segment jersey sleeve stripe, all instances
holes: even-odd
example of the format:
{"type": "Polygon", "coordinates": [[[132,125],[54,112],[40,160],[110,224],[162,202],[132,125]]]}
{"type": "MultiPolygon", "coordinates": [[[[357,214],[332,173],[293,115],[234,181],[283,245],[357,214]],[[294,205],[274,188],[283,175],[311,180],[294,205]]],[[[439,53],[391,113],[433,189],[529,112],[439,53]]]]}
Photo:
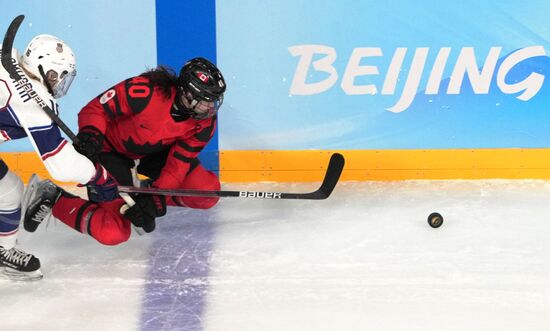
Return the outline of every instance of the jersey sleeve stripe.
{"type": "Polygon", "coordinates": [[[17,116],[15,112],[11,107],[12,106],[9,106],[7,107],[8,111],[16,124],[19,126],[21,126],[21,125],[17,116]]]}
{"type": "Polygon", "coordinates": [[[110,119],[113,119],[115,117],[114,114],[110,108],[108,104],[108,102],[106,102],[102,104],[103,109],[110,119]]]}
{"type": "Polygon", "coordinates": [[[47,131],[52,129],[54,124],[52,122],[51,124],[42,126],[30,127],[29,126],[29,131],[32,132],[47,131]]]}
{"type": "Polygon", "coordinates": [[[203,146],[195,147],[189,145],[183,141],[179,140],[177,143],[178,146],[183,148],[185,150],[189,152],[196,152],[196,153],[200,152],[203,148],[203,146]]]}
{"type": "Polygon", "coordinates": [[[23,138],[27,136],[26,131],[22,127],[20,123],[18,118],[12,108],[9,106],[0,111],[0,123],[2,123],[2,128],[0,131],[0,141],[4,141],[23,138]]]}
{"type": "Polygon", "coordinates": [[[4,140],[9,141],[7,140],[11,140],[10,136],[8,135],[6,131],[2,130],[0,130],[0,133],[4,139],[4,140]]]}
{"type": "Polygon", "coordinates": [[[52,151],[41,155],[43,161],[44,161],[50,157],[54,156],[55,155],[60,152],[67,143],[67,141],[63,139],[63,141],[53,150],[52,151]]]}
{"type": "Polygon", "coordinates": [[[59,128],[53,122],[49,125],[45,126],[30,127],[28,130],[30,131],[30,137],[34,142],[43,160],[44,160],[58,153],[67,142],[61,135],[59,128]]]}
{"type": "Polygon", "coordinates": [[[115,108],[116,114],[120,116],[123,115],[122,109],[121,109],[119,101],[116,95],[111,100],[113,101],[115,108]]]}
{"type": "Polygon", "coordinates": [[[177,152],[174,152],[173,155],[175,158],[186,163],[191,163],[194,158],[185,157],[185,156],[177,152]]]}

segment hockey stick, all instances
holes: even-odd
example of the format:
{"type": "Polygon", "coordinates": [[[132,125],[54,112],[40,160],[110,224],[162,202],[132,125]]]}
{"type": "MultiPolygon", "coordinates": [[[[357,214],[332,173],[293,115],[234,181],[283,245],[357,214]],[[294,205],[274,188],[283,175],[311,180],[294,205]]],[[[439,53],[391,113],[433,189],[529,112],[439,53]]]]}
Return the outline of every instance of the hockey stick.
{"type": "Polygon", "coordinates": [[[227,191],[178,189],[143,188],[127,186],[118,186],[119,192],[132,193],[140,193],[171,196],[183,196],[206,197],[226,197],[249,198],[272,199],[291,199],[320,200],[327,199],[331,194],[337,183],[344,167],[345,161],[344,157],[338,153],[334,153],[331,157],[321,186],[315,191],[307,193],[264,192],[256,191],[227,191]]]}
{"type": "Polygon", "coordinates": [[[51,108],[46,103],[33,89],[32,85],[25,76],[24,78],[18,71],[22,70],[15,65],[16,61],[12,57],[12,50],[16,34],[21,24],[24,19],[24,15],[19,15],[11,22],[5,35],[2,44],[1,61],[2,65],[9,74],[10,76],[15,82],[18,87],[23,88],[42,109],[74,143],[78,141],[76,136],[51,108]]]}

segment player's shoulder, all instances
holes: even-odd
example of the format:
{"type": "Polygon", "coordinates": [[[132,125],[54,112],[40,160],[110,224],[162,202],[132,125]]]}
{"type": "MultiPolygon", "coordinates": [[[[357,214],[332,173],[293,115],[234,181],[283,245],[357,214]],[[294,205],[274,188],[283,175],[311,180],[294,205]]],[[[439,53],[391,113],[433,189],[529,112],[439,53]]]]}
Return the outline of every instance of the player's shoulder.
{"type": "Polygon", "coordinates": [[[175,87],[167,93],[154,82],[150,77],[139,75],[127,79],[121,83],[124,87],[127,102],[131,108],[133,113],[139,113],[146,109],[149,105],[154,108],[160,107],[164,104],[172,104],[172,95],[175,95],[175,87]]]}
{"type": "Polygon", "coordinates": [[[144,95],[163,92],[163,89],[167,89],[171,91],[175,89],[175,84],[172,82],[166,82],[162,81],[158,78],[152,78],[145,74],[142,74],[128,78],[119,84],[124,86],[127,92],[140,96],[144,95]]]}

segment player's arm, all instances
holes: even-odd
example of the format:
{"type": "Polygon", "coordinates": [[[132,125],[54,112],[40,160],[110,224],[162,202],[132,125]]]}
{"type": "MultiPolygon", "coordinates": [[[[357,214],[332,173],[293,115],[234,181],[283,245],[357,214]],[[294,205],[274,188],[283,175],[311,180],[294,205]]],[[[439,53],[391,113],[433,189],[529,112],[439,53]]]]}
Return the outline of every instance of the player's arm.
{"type": "Polygon", "coordinates": [[[35,150],[40,157],[50,175],[56,180],[64,182],[76,182],[85,184],[89,182],[96,172],[95,166],[84,156],[78,153],[61,135],[59,128],[53,123],[41,126],[33,125],[29,126],[26,130],[35,150]]]}
{"type": "MultiPolygon", "coordinates": [[[[17,94],[10,103],[9,112],[10,116],[13,121],[12,125],[20,128],[24,130],[33,148],[39,156],[42,162],[52,178],[59,181],[68,182],[77,182],[83,184],[89,182],[96,172],[95,166],[85,157],[76,152],[70,143],[62,137],[61,132],[59,128],[42,109],[39,105],[31,100],[23,99],[17,94]]],[[[55,111],[57,111],[57,105],[52,97],[44,97],[46,94],[45,90],[40,85],[36,84],[35,89],[35,93],[39,94],[50,106],[55,111]]]]}
{"type": "Polygon", "coordinates": [[[136,76],[121,82],[104,92],[89,102],[78,114],[78,121],[79,131],[77,135],[79,142],[75,147],[81,153],[96,162],[104,140],[107,127],[109,122],[121,117],[128,116],[142,112],[153,97],[154,86],[150,83],[148,79],[141,76],[136,76]]]}
{"type": "Polygon", "coordinates": [[[211,139],[215,131],[216,123],[216,116],[209,120],[208,125],[193,135],[191,139],[179,140],[175,142],[170,151],[164,167],[161,172],[161,175],[157,178],[153,184],[153,186],[161,188],[177,188],[181,186],[185,178],[198,160],[197,158],[199,154],[211,139]]]}
{"type": "MultiPolygon", "coordinates": [[[[117,192],[116,181],[107,172],[102,166],[93,164],[89,159],[77,152],[69,142],[62,137],[60,129],[38,105],[33,103],[26,103],[16,98],[11,106],[10,112],[16,124],[25,131],[33,147],[37,153],[51,177],[58,181],[67,182],[75,182],[86,185],[96,192],[97,201],[111,200],[117,197],[117,192]]],[[[58,108],[53,100],[50,100],[53,109],[58,108]]]]}
{"type": "Polygon", "coordinates": [[[86,157],[75,150],[73,146],[64,139],[61,135],[60,130],[55,123],[44,126],[32,126],[25,128],[32,144],[52,178],[58,181],[65,182],[76,182],[87,186],[89,199],[96,202],[107,201],[113,200],[118,196],[117,183],[104,167],[99,164],[95,164],[86,157]]]}

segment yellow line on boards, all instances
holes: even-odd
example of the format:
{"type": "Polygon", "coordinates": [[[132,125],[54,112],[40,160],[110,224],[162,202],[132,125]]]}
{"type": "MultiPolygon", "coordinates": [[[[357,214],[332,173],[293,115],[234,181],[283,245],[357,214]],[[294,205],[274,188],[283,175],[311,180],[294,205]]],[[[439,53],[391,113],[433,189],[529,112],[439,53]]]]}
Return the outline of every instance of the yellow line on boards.
{"type": "MultiPolygon", "coordinates": [[[[337,151],[345,156],[346,164],[341,179],[362,181],[367,180],[460,179],[489,179],[493,178],[512,179],[550,179],[550,149],[454,149],[432,150],[342,150],[272,151],[220,151],[220,177],[223,182],[253,182],[262,181],[285,182],[303,182],[318,181],[322,179],[331,154],[337,151]]],[[[35,172],[43,178],[50,178],[38,156],[33,152],[16,152],[14,153],[1,153],[0,157],[7,163],[10,169],[22,177],[25,182],[35,172]]]]}

